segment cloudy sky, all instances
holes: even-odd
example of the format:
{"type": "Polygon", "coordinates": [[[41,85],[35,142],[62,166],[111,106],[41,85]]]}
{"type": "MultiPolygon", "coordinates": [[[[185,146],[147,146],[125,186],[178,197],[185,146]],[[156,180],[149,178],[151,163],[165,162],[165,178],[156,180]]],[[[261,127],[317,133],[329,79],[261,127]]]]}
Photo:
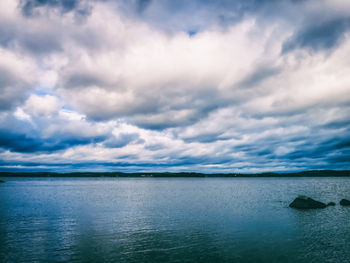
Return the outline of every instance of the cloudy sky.
{"type": "Polygon", "coordinates": [[[0,0],[0,171],[173,171],[228,172],[296,171],[314,169],[350,169],[350,0],[220,0],[152,0],[0,0]]]}

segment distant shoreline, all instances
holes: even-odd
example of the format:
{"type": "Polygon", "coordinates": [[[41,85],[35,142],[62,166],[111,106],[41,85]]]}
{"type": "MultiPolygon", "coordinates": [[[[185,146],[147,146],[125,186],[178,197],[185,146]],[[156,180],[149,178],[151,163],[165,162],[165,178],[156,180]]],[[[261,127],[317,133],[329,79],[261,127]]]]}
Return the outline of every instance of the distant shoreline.
{"type": "Polygon", "coordinates": [[[88,178],[101,177],[109,177],[132,178],[219,178],[238,178],[242,177],[246,178],[267,177],[350,177],[350,170],[311,170],[313,171],[308,171],[284,173],[277,173],[273,172],[244,174],[245,173],[220,173],[210,174],[190,172],[181,172],[177,173],[169,172],[159,172],[151,173],[153,172],[140,173],[142,172],[134,173],[112,172],[80,172],[66,173],[44,172],[0,172],[0,177],[58,177],[62,178],[69,177],[84,177],[88,178]]]}

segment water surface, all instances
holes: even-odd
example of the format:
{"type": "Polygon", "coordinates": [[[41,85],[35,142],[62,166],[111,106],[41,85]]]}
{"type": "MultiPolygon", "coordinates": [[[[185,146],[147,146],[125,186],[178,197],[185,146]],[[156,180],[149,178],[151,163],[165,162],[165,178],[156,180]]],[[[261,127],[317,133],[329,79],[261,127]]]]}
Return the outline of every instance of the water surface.
{"type": "Polygon", "coordinates": [[[347,262],[350,258],[350,207],[341,207],[338,203],[341,198],[350,198],[350,178],[5,178],[6,183],[0,184],[0,262],[347,262]],[[304,194],[324,202],[335,201],[337,206],[324,209],[308,211],[300,211],[289,208],[288,204],[299,194],[304,194]]]}

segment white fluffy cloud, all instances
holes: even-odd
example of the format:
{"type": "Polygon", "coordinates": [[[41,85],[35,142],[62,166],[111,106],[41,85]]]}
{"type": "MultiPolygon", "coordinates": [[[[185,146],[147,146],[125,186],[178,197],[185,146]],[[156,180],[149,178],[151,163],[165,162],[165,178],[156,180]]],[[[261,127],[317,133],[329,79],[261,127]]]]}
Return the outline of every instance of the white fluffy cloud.
{"type": "Polygon", "coordinates": [[[245,99],[251,92],[235,87],[257,67],[275,67],[273,60],[277,58],[281,47],[281,42],[269,46],[271,39],[276,37],[276,33],[269,29],[258,31],[258,26],[254,20],[250,19],[234,26],[224,31],[207,31],[199,33],[192,37],[183,32],[168,35],[140,22],[128,21],[121,21],[119,16],[101,5],[96,7],[86,22],[85,27],[86,32],[102,30],[108,36],[116,36],[112,39],[104,39],[106,48],[92,50],[88,47],[81,47],[69,60],[66,66],[61,68],[61,81],[59,91],[63,97],[78,109],[86,113],[88,117],[98,120],[126,117],[132,122],[149,127],[166,127],[192,123],[204,116],[211,110],[221,104],[226,104],[232,101],[245,99]],[[105,17],[110,18],[106,28],[104,21],[105,17]]]}
{"type": "Polygon", "coordinates": [[[149,5],[139,6],[137,2],[76,1],[76,5],[31,1],[31,5],[25,5],[26,1],[19,2],[6,0],[0,3],[0,134],[0,159],[9,167],[21,164],[36,168],[45,163],[66,169],[93,169],[93,164],[99,169],[145,169],[154,163],[153,169],[211,171],[252,171],[347,167],[350,93],[350,45],[349,28],[350,14],[347,1],[288,1],[278,4],[280,13],[271,8],[273,1],[264,3],[242,2],[239,9],[236,3],[210,3],[206,6],[198,1],[188,5],[181,1],[175,7],[165,0],[162,4],[150,1],[149,5]],[[166,15],[171,17],[161,26],[160,19],[166,15]],[[312,22],[315,17],[320,19],[319,25],[312,22]],[[129,10],[132,5],[136,5],[134,13],[129,10]],[[171,15],[169,7],[177,10],[171,15]],[[208,12],[214,5],[216,12],[208,12]]]}
{"type": "Polygon", "coordinates": [[[58,113],[61,104],[58,98],[54,96],[48,95],[41,96],[33,94],[28,99],[25,103],[24,106],[25,111],[35,116],[51,116],[58,113]]]}
{"type": "Polygon", "coordinates": [[[37,68],[35,63],[29,58],[20,54],[16,54],[16,53],[0,47],[0,110],[7,110],[12,108],[22,102],[26,97],[30,90],[33,90],[34,88],[37,72],[37,68]]]}

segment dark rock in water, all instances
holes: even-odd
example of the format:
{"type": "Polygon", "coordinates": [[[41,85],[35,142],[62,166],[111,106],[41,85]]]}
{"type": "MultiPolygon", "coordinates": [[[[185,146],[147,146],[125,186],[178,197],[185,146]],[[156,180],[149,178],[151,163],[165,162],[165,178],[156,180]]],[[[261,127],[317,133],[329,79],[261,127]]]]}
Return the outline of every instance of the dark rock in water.
{"type": "Polygon", "coordinates": [[[340,205],[345,206],[350,206],[350,201],[346,199],[342,199],[340,202],[340,205]]]}
{"type": "Polygon", "coordinates": [[[4,183],[6,181],[0,180],[0,183],[4,183]]]}
{"type": "Polygon", "coordinates": [[[326,205],[329,206],[334,206],[337,205],[333,202],[330,202],[326,205]]]}
{"type": "Polygon", "coordinates": [[[327,205],[323,203],[315,200],[309,197],[303,196],[299,196],[288,206],[292,208],[303,209],[308,209],[325,208],[326,206],[327,205]]]}

